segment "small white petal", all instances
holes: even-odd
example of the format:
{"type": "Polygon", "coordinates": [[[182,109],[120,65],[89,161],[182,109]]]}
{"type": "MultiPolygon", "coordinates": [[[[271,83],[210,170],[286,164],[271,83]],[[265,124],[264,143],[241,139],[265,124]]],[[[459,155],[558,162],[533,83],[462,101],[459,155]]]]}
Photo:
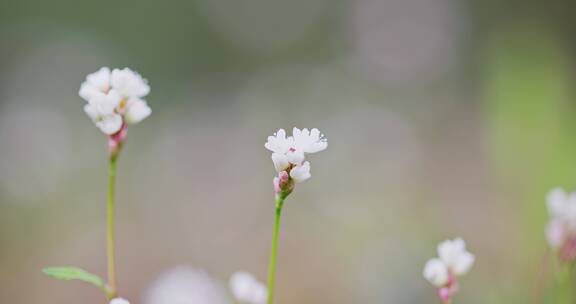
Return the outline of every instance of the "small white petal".
{"type": "Polygon", "coordinates": [[[463,252],[456,260],[453,266],[452,267],[452,271],[453,269],[455,275],[462,275],[467,273],[470,269],[474,263],[475,259],[474,255],[468,252],[463,252]]]}
{"type": "Polygon", "coordinates": [[[266,149],[276,153],[287,153],[294,145],[294,141],[293,137],[286,137],[285,129],[279,129],[273,136],[269,136],[265,145],[266,149]]]}
{"type": "Polygon", "coordinates": [[[84,106],[84,110],[85,112],[93,121],[97,121],[100,116],[100,114],[96,106],[91,104],[87,104],[84,106]]]}
{"type": "Polygon", "coordinates": [[[104,93],[94,86],[86,82],[81,85],[79,92],[79,96],[85,100],[88,101],[93,98],[97,95],[104,93]]]}
{"type": "Polygon", "coordinates": [[[437,287],[441,287],[447,284],[449,278],[448,269],[444,263],[439,259],[435,258],[429,260],[426,264],[423,271],[423,277],[427,280],[432,284],[437,287]]]}
{"type": "Polygon", "coordinates": [[[271,157],[274,164],[274,166],[277,172],[279,172],[283,171],[289,167],[289,163],[288,159],[285,154],[277,153],[273,153],[271,157]]]}
{"type": "Polygon", "coordinates": [[[126,299],[120,298],[115,298],[110,301],[110,304],[131,304],[126,299]]]}
{"type": "Polygon", "coordinates": [[[79,94],[82,98],[88,101],[89,99],[93,98],[95,94],[100,93],[107,93],[110,88],[110,76],[111,78],[110,68],[104,67],[96,72],[87,75],[85,82],[81,86],[79,94]]]}
{"type": "Polygon", "coordinates": [[[116,108],[120,104],[121,96],[116,93],[116,92],[112,90],[108,94],[98,93],[87,102],[94,107],[98,113],[102,116],[109,115],[113,114],[116,108]]]}
{"type": "Polygon", "coordinates": [[[293,180],[297,183],[300,183],[305,181],[311,177],[310,168],[310,163],[305,161],[302,165],[296,166],[290,170],[290,175],[293,180]]]}
{"type": "Polygon", "coordinates": [[[123,123],[122,118],[119,114],[113,114],[111,115],[102,117],[100,120],[95,122],[96,126],[104,133],[108,135],[112,135],[118,132],[121,128],[123,123]]]}
{"type": "Polygon", "coordinates": [[[128,68],[121,69],[113,69],[111,76],[111,87],[119,92],[123,96],[129,98],[140,98],[146,96],[150,92],[150,88],[146,80],[141,75],[134,71],[128,68]]]}
{"type": "Polygon", "coordinates": [[[107,67],[102,67],[102,68],[98,70],[98,71],[88,75],[86,81],[93,85],[102,91],[106,91],[109,90],[110,82],[110,75],[111,77],[110,69],[107,67]]]}
{"type": "Polygon", "coordinates": [[[303,152],[299,151],[289,151],[291,152],[287,152],[286,155],[288,162],[295,165],[301,165],[305,158],[305,156],[303,152]]]}
{"type": "Polygon", "coordinates": [[[327,148],[327,140],[323,136],[318,129],[315,128],[310,131],[306,128],[301,130],[297,128],[293,128],[293,134],[295,145],[296,150],[302,151],[306,153],[314,153],[319,152],[327,148]]]}
{"type": "Polygon", "coordinates": [[[126,121],[129,124],[135,124],[143,120],[148,117],[152,113],[151,109],[144,100],[138,99],[130,99],[127,103],[127,107],[125,115],[126,121]]]}

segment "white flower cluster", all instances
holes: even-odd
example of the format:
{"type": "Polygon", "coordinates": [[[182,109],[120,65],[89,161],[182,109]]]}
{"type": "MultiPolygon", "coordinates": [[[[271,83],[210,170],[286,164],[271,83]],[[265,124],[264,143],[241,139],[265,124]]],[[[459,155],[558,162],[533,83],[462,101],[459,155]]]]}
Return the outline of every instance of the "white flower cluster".
{"type": "Polygon", "coordinates": [[[475,260],[475,256],[466,250],[465,242],[460,238],[452,240],[447,240],[439,244],[437,249],[438,253],[438,258],[433,258],[428,261],[424,268],[423,275],[430,283],[439,288],[438,293],[442,300],[447,302],[458,289],[456,278],[468,272],[472,266],[475,260]]]}
{"type": "Polygon", "coordinates": [[[115,298],[111,300],[109,304],[131,304],[126,299],[120,298],[115,298]]]}
{"type": "Polygon", "coordinates": [[[251,274],[247,272],[236,272],[231,276],[229,285],[233,295],[237,301],[241,303],[248,304],[265,304],[267,300],[267,289],[265,285],[260,282],[251,274]]]}
{"type": "Polygon", "coordinates": [[[108,67],[104,67],[97,71],[87,76],[79,91],[79,95],[88,102],[83,109],[102,132],[108,135],[112,135],[118,132],[127,124],[134,124],[140,122],[151,114],[151,109],[142,98],[148,94],[150,90],[147,80],[142,78],[139,74],[127,68],[110,70],[108,67]]]}
{"type": "Polygon", "coordinates": [[[311,177],[310,168],[310,163],[305,160],[305,154],[315,153],[326,149],[328,144],[326,140],[319,130],[315,128],[311,130],[305,128],[301,130],[297,128],[293,128],[293,135],[287,137],[284,129],[281,129],[272,136],[268,137],[265,147],[273,153],[271,157],[275,168],[279,175],[275,180],[275,187],[291,180],[297,183],[305,181],[311,177]]]}
{"type": "Polygon", "coordinates": [[[566,261],[572,261],[576,256],[576,192],[568,193],[559,187],[549,192],[547,199],[547,206],[550,217],[550,221],[546,229],[546,236],[550,246],[554,249],[558,250],[561,258],[566,261]]]}

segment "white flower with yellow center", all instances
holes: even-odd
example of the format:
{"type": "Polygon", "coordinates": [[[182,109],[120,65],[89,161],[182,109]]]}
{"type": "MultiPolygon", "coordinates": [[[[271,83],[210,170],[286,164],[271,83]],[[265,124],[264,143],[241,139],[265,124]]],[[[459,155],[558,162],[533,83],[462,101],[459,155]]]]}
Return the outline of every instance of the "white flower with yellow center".
{"type": "Polygon", "coordinates": [[[128,124],[134,124],[140,122],[151,114],[151,109],[142,98],[149,93],[150,88],[146,80],[139,74],[127,68],[121,70],[117,69],[111,71],[108,67],[104,67],[97,71],[87,76],[79,91],[79,95],[88,102],[84,109],[87,114],[101,131],[109,136],[117,133],[128,124]]]}

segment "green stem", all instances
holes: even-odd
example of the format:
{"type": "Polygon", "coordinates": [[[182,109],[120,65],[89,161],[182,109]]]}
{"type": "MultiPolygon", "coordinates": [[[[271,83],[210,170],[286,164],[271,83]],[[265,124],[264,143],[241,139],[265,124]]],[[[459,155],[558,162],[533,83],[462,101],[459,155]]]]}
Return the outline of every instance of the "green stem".
{"type": "Polygon", "coordinates": [[[277,255],[278,237],[280,224],[281,212],[285,197],[282,195],[277,195],[276,200],[276,211],[274,228],[271,253],[269,262],[268,275],[268,304],[272,304],[273,302],[276,268],[276,261],[277,255]]]}
{"type": "Polygon", "coordinates": [[[117,280],[116,273],[115,240],[114,214],[115,204],[115,191],[116,169],[117,156],[111,156],[109,161],[108,182],[108,194],[107,217],[107,246],[108,268],[108,297],[113,298],[117,296],[117,280]]]}

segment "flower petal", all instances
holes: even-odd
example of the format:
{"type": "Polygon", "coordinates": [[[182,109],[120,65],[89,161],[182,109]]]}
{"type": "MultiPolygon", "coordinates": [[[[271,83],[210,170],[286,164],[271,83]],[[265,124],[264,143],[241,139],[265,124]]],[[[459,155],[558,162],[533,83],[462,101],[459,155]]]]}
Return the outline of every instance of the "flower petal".
{"type": "Polygon", "coordinates": [[[106,116],[99,118],[101,119],[95,122],[97,127],[104,133],[108,135],[112,135],[118,132],[121,128],[123,123],[122,118],[119,114],[114,114],[106,116]]]}
{"type": "Polygon", "coordinates": [[[143,120],[149,116],[152,112],[151,108],[147,105],[146,101],[139,99],[129,99],[128,104],[125,115],[126,122],[129,124],[135,124],[143,120]]]}
{"type": "Polygon", "coordinates": [[[274,164],[274,166],[277,172],[279,172],[283,171],[289,167],[289,163],[288,159],[285,154],[277,153],[273,153],[271,157],[274,164]]]}
{"type": "Polygon", "coordinates": [[[423,272],[423,277],[427,280],[432,284],[437,287],[441,287],[447,284],[449,278],[448,269],[444,263],[438,258],[433,258],[428,261],[425,266],[423,272]]]}
{"type": "Polygon", "coordinates": [[[295,167],[290,170],[290,175],[293,180],[297,183],[300,183],[305,181],[311,177],[310,168],[310,163],[308,162],[304,162],[303,164],[295,167]]]}
{"type": "Polygon", "coordinates": [[[111,84],[112,88],[116,90],[123,96],[129,98],[140,98],[146,96],[150,92],[150,88],[146,80],[141,75],[134,71],[128,68],[121,69],[113,69],[111,76],[111,84]]]}

